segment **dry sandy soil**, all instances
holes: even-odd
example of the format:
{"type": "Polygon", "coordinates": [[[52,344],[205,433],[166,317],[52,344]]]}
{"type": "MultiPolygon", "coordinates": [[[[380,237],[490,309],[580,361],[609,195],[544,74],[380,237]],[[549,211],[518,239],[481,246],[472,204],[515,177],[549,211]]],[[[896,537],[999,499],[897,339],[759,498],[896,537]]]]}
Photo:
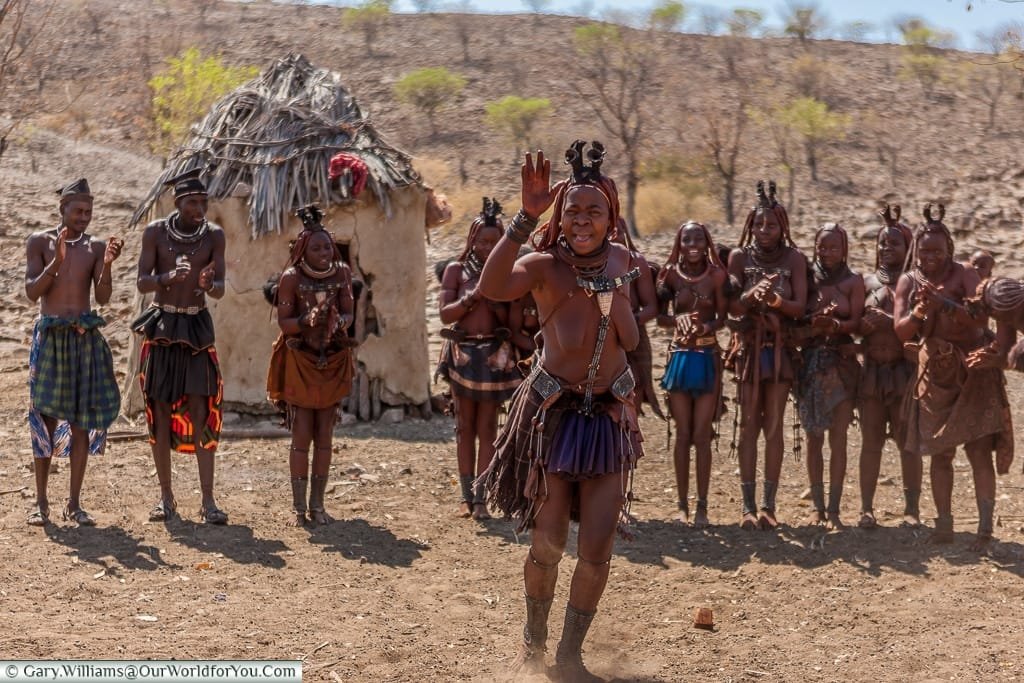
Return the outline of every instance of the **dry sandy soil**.
{"type": "MultiPolygon", "coordinates": [[[[89,468],[82,501],[100,522],[95,529],[75,529],[55,514],[68,482],[66,464],[50,480],[56,522],[43,530],[23,524],[32,501],[29,442],[24,420],[27,341],[34,309],[21,293],[24,238],[55,221],[51,188],[84,170],[99,193],[94,231],[103,236],[121,228],[160,164],[120,134],[131,125],[115,117],[98,124],[95,136],[77,142],[39,129],[29,144],[12,146],[0,166],[0,285],[10,294],[0,311],[0,582],[0,655],[9,658],[210,658],[303,659],[306,680],[400,681],[501,679],[512,661],[522,621],[521,566],[528,538],[517,538],[504,520],[483,524],[453,519],[457,491],[452,424],[447,418],[345,427],[338,432],[329,506],[339,521],[315,530],[285,529],[289,499],[285,440],[224,439],[219,455],[218,498],[233,523],[221,529],[197,524],[198,495],[196,470],[189,457],[175,457],[175,477],[183,519],[164,525],[144,521],[158,490],[146,442],[118,441],[89,468]]],[[[1019,461],[999,483],[997,540],[986,557],[966,550],[977,520],[967,461],[958,458],[955,500],[957,543],[939,548],[927,544],[928,531],[896,528],[902,505],[898,461],[888,446],[876,502],[883,528],[828,533],[801,525],[809,512],[803,462],[788,459],[778,497],[784,526],[776,533],[744,533],[736,527],[739,499],[735,462],[728,457],[729,421],[714,463],[710,507],[713,528],[700,532],[671,522],[676,498],[664,423],[646,417],[646,451],[636,481],[637,538],[617,545],[609,587],[584,652],[595,672],[619,681],[1018,680],[1024,677],[1024,580],[1024,482],[1019,461]],[[700,606],[715,610],[714,631],[692,629],[692,613],[700,606]]],[[[1006,206],[998,221],[1019,221],[1020,169],[1008,137],[983,139],[973,133],[948,140],[959,150],[983,144],[942,186],[916,167],[907,193],[917,198],[960,195],[970,207],[1006,206]]],[[[251,7],[246,22],[223,21],[218,8],[207,22],[227,27],[223,45],[252,62],[261,40],[274,50],[307,47],[330,66],[359,53],[359,37],[313,33],[306,44],[295,35],[321,23],[322,9],[290,13],[274,28],[271,8],[251,7]]],[[[874,182],[873,152],[856,143],[835,172],[858,182],[817,188],[816,205],[861,214],[889,187],[874,182]]],[[[116,271],[117,283],[107,330],[123,374],[138,234],[133,234],[116,271]]],[[[1018,231],[961,232],[965,243],[1000,247],[1002,273],[1024,274],[1011,255],[1024,244],[1018,231]]],[[[927,116],[908,108],[930,169],[951,170],[957,162],[941,159],[943,127],[927,128],[927,116]]],[[[873,68],[847,71],[853,85],[869,82],[891,55],[886,50],[836,45],[873,68]]],[[[843,515],[853,522],[860,503],[855,473],[859,440],[853,429],[843,515]]],[[[569,546],[552,615],[552,644],[556,643],[574,555],[569,546]]],[[[137,5],[121,3],[116,25],[106,25],[111,40],[129,41],[137,5]]],[[[431,260],[456,251],[458,238],[448,236],[431,245],[431,260]]],[[[493,162],[479,164],[491,183],[515,193],[493,162]]],[[[664,235],[642,241],[656,261],[668,253],[664,235]]],[[[114,83],[128,69],[112,58],[98,71],[114,83]]],[[[403,58],[398,45],[379,58],[394,73],[403,58]]],[[[1008,377],[1012,403],[1022,403],[1024,383],[1008,377]]],[[[385,92],[385,82],[364,74],[363,90],[385,92]]],[[[129,82],[109,100],[115,111],[132,87],[129,82]]],[[[961,122],[973,114],[953,106],[943,113],[961,122]]],[[[477,73],[515,59],[472,64],[477,73]]],[[[525,77],[551,75],[531,61],[525,77]]],[[[926,519],[935,514],[927,492],[921,501],[926,519]]],[[[426,31],[416,39],[432,44],[439,38],[426,31]]],[[[851,99],[867,91],[843,88],[851,99]]],[[[434,289],[424,305],[435,310],[434,289]]]]}

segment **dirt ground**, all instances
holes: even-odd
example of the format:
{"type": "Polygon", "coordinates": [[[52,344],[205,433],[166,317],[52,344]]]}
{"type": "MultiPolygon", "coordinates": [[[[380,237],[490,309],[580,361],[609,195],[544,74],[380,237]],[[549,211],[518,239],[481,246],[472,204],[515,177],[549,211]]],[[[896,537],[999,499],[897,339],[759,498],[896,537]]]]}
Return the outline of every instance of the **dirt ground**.
{"type": "MultiPolygon", "coordinates": [[[[328,505],[339,521],[311,531],[285,528],[289,501],[286,440],[224,440],[218,455],[218,501],[231,515],[231,525],[220,529],[198,524],[198,475],[190,457],[175,457],[175,481],[183,519],[164,525],[144,521],[159,492],[146,442],[117,442],[90,464],[82,500],[100,526],[82,530],[59,520],[58,503],[67,492],[67,464],[51,478],[54,524],[42,530],[23,524],[32,503],[29,442],[23,418],[27,356],[11,329],[28,330],[31,308],[23,301],[5,312],[5,345],[0,361],[0,492],[0,552],[6,577],[0,584],[0,650],[6,658],[239,658],[303,659],[305,680],[497,680],[506,675],[522,624],[521,565],[528,540],[500,519],[482,524],[453,518],[458,491],[452,425],[448,418],[339,428],[328,505]]],[[[735,461],[728,456],[731,421],[723,421],[721,451],[715,456],[710,501],[711,528],[701,532],[672,522],[676,497],[664,422],[645,419],[646,451],[636,479],[636,540],[617,543],[609,586],[585,648],[585,658],[598,674],[618,681],[743,680],[1019,680],[1024,632],[1017,611],[1024,606],[1024,480],[1018,462],[999,483],[997,538],[988,557],[967,551],[976,520],[969,467],[958,458],[955,497],[957,543],[940,548],[927,544],[928,531],[896,528],[902,506],[898,459],[888,445],[876,501],[883,528],[826,533],[801,524],[809,512],[804,464],[789,457],[778,497],[784,525],[776,534],[738,530],[739,495],[735,461]],[[695,630],[691,619],[698,606],[714,610],[714,631],[695,630]]],[[[859,504],[856,470],[859,439],[854,428],[842,510],[846,520],[855,522],[859,504]]],[[[570,541],[551,618],[552,646],[557,642],[574,557],[570,541]]],[[[0,239],[8,285],[16,287],[18,235],[0,239]]],[[[1024,384],[1015,376],[1008,378],[1012,402],[1019,404],[1024,384]]],[[[935,513],[928,492],[921,502],[928,522],[935,513]]],[[[432,246],[432,255],[452,248],[452,240],[432,246]]]]}

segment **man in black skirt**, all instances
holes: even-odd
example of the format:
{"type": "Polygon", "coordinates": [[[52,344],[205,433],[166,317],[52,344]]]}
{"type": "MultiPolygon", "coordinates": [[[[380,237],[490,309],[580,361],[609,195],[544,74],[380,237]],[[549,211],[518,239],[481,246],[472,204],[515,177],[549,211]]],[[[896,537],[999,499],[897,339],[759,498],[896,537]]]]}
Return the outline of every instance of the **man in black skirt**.
{"type": "Polygon", "coordinates": [[[205,301],[208,295],[218,299],[224,295],[225,261],[225,235],[220,227],[206,220],[207,193],[197,168],[167,180],[174,190],[176,212],[149,224],[143,234],[137,281],[139,292],[155,294],[152,304],[133,324],[133,329],[145,337],[140,360],[140,375],[154,460],[161,488],[161,501],[150,511],[149,521],[167,521],[176,514],[176,502],[172,491],[170,450],[196,454],[202,495],[200,516],[205,523],[226,524],[229,517],[214,502],[214,455],[221,427],[222,381],[214,345],[214,327],[205,301]]]}

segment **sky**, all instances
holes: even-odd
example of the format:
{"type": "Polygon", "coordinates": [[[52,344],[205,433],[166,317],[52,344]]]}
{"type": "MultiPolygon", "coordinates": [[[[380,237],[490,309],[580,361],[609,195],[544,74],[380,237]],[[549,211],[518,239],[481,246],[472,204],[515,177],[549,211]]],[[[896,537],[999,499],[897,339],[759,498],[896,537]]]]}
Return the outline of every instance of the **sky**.
{"type": "MultiPolygon", "coordinates": [[[[1008,22],[1024,22],[1024,0],[818,0],[795,0],[796,4],[814,4],[821,9],[831,25],[837,26],[856,21],[864,21],[878,27],[866,36],[868,40],[893,42],[899,38],[891,27],[896,16],[915,16],[923,18],[929,25],[954,33],[957,39],[954,46],[966,49],[976,48],[979,44],[976,35],[980,31],[989,31],[1008,22]]],[[[691,2],[683,1],[690,14],[682,30],[697,31],[696,16],[700,7],[712,7],[727,12],[738,7],[757,9],[766,16],[768,25],[778,27],[790,0],[697,0],[691,2]]],[[[639,14],[655,4],[652,0],[548,0],[546,12],[600,17],[609,10],[639,14]]],[[[470,7],[471,11],[493,13],[521,13],[530,11],[528,2],[521,0],[439,0],[436,5],[443,8],[462,4],[470,7]]],[[[393,11],[410,12],[416,8],[412,0],[396,0],[393,11]]]]}

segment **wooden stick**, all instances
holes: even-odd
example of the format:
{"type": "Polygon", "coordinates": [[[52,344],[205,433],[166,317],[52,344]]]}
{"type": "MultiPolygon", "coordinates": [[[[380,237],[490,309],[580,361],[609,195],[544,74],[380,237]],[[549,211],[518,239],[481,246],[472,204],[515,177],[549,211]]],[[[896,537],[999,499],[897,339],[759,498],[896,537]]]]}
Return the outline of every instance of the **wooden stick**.
{"type": "Polygon", "coordinates": [[[359,403],[359,418],[364,421],[368,421],[371,419],[370,392],[370,380],[366,373],[365,367],[360,366],[360,372],[361,378],[360,382],[359,403]]]}
{"type": "Polygon", "coordinates": [[[370,394],[371,406],[371,418],[373,421],[377,421],[381,414],[381,401],[380,397],[382,381],[376,377],[371,380],[370,394]]]}
{"type": "Polygon", "coordinates": [[[19,488],[0,491],[0,496],[18,493],[28,489],[27,485],[19,488]]]}

